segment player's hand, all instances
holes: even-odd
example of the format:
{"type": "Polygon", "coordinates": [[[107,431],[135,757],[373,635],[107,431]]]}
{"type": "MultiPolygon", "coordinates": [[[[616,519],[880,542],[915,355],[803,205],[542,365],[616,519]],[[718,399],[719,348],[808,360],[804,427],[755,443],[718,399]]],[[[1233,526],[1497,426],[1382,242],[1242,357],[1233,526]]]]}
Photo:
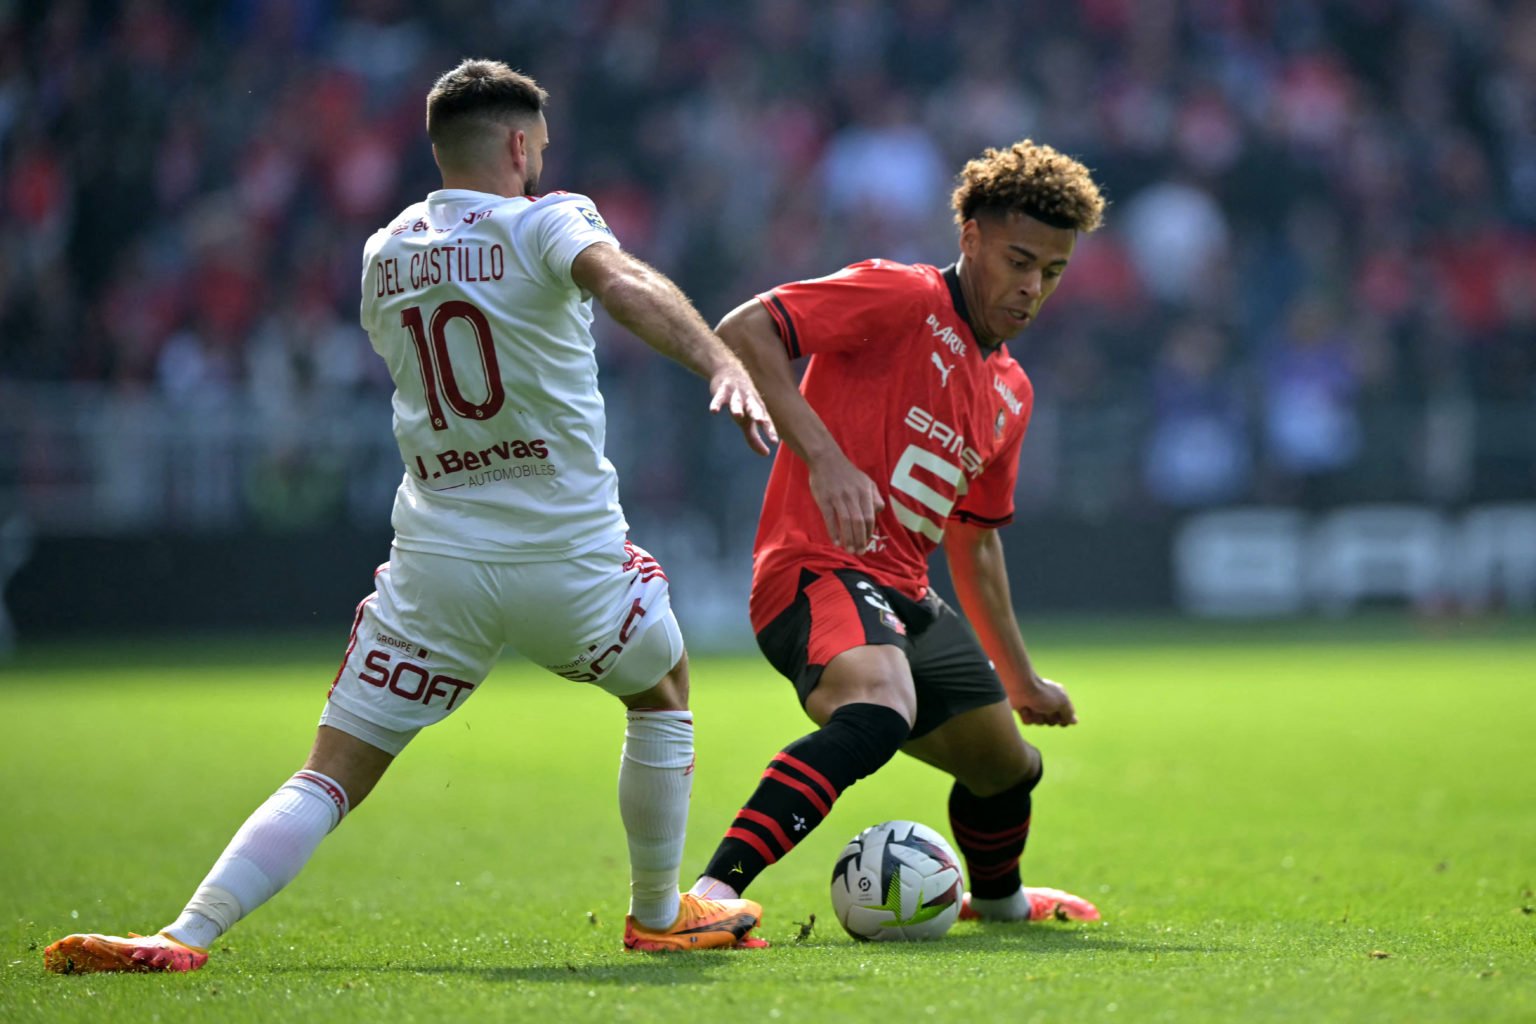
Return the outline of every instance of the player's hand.
{"type": "Polygon", "coordinates": [[[712,414],[726,409],[742,431],[750,447],[761,456],[770,454],[770,444],[776,444],[779,439],[762,399],[744,367],[739,363],[732,363],[715,372],[710,382],[712,396],[709,408],[712,414]]]}
{"type": "Polygon", "coordinates": [[[1014,701],[1014,706],[1022,721],[1027,725],[1068,726],[1076,724],[1078,720],[1072,702],[1065,689],[1057,683],[1036,675],[1026,695],[1014,701]]]}
{"type": "Polygon", "coordinates": [[[809,467],[809,482],[812,494],[823,515],[829,535],[838,546],[855,555],[865,552],[874,536],[876,516],[885,503],[872,479],[862,472],[839,451],[819,459],[809,467]]]}

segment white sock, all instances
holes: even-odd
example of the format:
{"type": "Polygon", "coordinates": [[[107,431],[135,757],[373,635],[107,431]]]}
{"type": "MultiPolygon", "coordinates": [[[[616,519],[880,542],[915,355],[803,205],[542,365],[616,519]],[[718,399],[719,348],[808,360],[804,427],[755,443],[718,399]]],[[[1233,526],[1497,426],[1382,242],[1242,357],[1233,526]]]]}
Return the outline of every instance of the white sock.
{"type": "Polygon", "coordinates": [[[340,785],[321,773],[303,769],[287,781],[246,820],[192,897],[179,918],[161,931],[182,944],[205,949],[239,920],[272,897],[298,874],[326,834],[335,828],[348,810],[348,797],[340,785]]]}
{"type": "Polygon", "coordinates": [[[1007,898],[981,899],[972,895],[971,907],[985,919],[998,921],[1025,920],[1030,917],[1030,904],[1022,886],[1007,898]]]}
{"type": "Polygon", "coordinates": [[[705,874],[697,880],[689,891],[693,894],[709,899],[719,900],[739,898],[739,892],[728,884],[705,874]]]}
{"type": "Polygon", "coordinates": [[[667,928],[679,914],[678,879],[683,852],[694,759],[692,715],[688,710],[630,710],[619,776],[619,808],[627,834],[631,867],[630,914],[648,928],[667,928]]]}

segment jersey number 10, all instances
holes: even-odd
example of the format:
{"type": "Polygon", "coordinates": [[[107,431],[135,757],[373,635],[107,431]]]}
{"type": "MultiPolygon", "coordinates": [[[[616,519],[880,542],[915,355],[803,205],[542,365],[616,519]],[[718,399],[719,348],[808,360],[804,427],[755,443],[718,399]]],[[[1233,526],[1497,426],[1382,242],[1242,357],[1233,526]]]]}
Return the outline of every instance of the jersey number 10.
{"type": "Polygon", "coordinates": [[[491,328],[485,314],[471,303],[460,300],[448,300],[439,305],[432,313],[429,321],[424,321],[421,307],[413,306],[401,311],[401,323],[409,332],[419,361],[430,422],[434,430],[447,430],[447,425],[442,406],[444,401],[454,414],[464,419],[484,420],[494,416],[505,403],[505,390],[500,374],[491,328]],[[471,402],[462,392],[451,361],[446,334],[447,324],[461,318],[472,328],[486,383],[486,399],[479,403],[471,402]]]}

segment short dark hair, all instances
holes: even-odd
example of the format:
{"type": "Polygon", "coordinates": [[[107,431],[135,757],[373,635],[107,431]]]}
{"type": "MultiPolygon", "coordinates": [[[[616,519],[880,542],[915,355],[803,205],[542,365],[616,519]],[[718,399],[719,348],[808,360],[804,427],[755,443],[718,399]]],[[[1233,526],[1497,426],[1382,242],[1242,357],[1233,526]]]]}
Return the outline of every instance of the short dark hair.
{"type": "Polygon", "coordinates": [[[462,139],[467,129],[473,130],[478,122],[504,122],[540,114],[544,109],[549,95],[532,78],[498,61],[482,59],[467,59],[437,79],[427,98],[426,127],[430,139],[436,146],[453,145],[462,139]]]}
{"type": "Polygon", "coordinates": [[[1010,212],[1023,213],[1054,227],[1090,232],[1100,227],[1105,201],[1086,166],[1049,146],[1025,139],[1005,149],[989,149],[965,165],[951,199],[960,225],[983,212],[1003,217],[1010,212]]]}

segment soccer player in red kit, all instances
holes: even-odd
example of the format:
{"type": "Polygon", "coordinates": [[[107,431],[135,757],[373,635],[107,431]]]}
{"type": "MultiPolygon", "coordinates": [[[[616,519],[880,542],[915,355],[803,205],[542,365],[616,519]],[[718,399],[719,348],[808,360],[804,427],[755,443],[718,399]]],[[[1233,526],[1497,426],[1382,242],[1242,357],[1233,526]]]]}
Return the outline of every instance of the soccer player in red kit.
{"type": "Polygon", "coordinates": [[[1031,725],[1073,726],[1077,717],[1066,690],[1035,672],[1014,617],[998,528],[1011,521],[1019,455],[1032,407],[1032,384],[1005,346],[1038,316],[1067,266],[1079,234],[1099,227],[1104,201],[1085,166],[1051,148],[1027,140],[969,161],[951,198],[959,227],[959,259],[947,269],[868,259],[823,278],[782,285],[731,311],[717,331],[750,368],[788,451],[779,450],[770,477],[755,545],[750,615],[760,646],[774,667],[791,680],[816,729],[777,754],[721,841],[694,892],[734,898],[823,821],[841,792],[903,751],[954,776],[948,815],[971,884],[961,916],[995,920],[1098,919],[1093,904],[1056,889],[1023,888],[1019,867],[1030,825],[1032,791],[1042,776],[1040,752],[1022,738],[1012,713],[1031,725]],[[969,625],[928,587],[927,557],[942,544],[969,625]],[[791,361],[810,358],[798,388],[791,361]]]}

